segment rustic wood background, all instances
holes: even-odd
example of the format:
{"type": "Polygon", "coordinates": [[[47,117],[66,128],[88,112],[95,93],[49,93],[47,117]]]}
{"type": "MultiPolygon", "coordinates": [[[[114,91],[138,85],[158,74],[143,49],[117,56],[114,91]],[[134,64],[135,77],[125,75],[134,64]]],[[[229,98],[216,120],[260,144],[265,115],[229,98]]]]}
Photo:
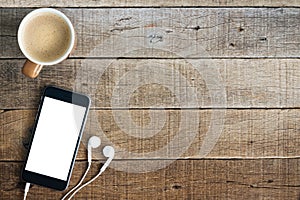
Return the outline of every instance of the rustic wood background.
{"type": "MultiPolygon", "coordinates": [[[[22,199],[25,183],[20,180],[20,174],[26,151],[22,145],[28,141],[29,130],[33,123],[42,88],[47,85],[55,85],[66,88],[73,89],[79,68],[99,60],[118,60],[120,64],[111,66],[102,77],[99,85],[95,85],[89,80],[83,80],[88,86],[97,88],[92,109],[100,116],[98,120],[102,128],[114,144],[126,150],[142,153],[152,151],[167,144],[168,136],[176,134],[180,120],[180,107],[174,101],[173,94],[161,87],[150,85],[141,88],[135,92],[129,102],[131,115],[135,122],[142,124],[149,120],[149,108],[158,102],[166,107],[167,125],[155,137],[145,140],[127,137],[116,124],[112,115],[111,100],[115,82],[122,74],[135,67],[134,63],[142,61],[161,63],[175,70],[180,68],[187,78],[195,80],[193,85],[204,93],[201,108],[185,108],[190,112],[198,112],[200,120],[199,132],[189,149],[174,162],[165,168],[153,172],[143,173],[127,173],[110,168],[98,179],[75,196],[78,199],[281,199],[300,199],[300,52],[300,0],[259,0],[255,1],[243,0],[210,0],[162,1],[146,0],[110,1],[106,0],[86,1],[79,0],[69,1],[48,1],[0,0],[0,8],[0,150],[0,199],[22,199]],[[44,68],[38,78],[32,80],[21,75],[21,66],[25,60],[17,45],[16,35],[19,23],[26,14],[36,7],[57,7],[72,20],[78,35],[77,49],[69,59],[58,65],[44,68]],[[214,149],[203,159],[198,153],[210,122],[211,108],[205,87],[197,73],[183,63],[182,58],[162,52],[133,52],[125,57],[118,51],[122,46],[131,44],[130,37],[145,37],[145,31],[154,27],[158,27],[166,34],[177,36],[179,42],[172,45],[174,49],[185,50],[184,42],[188,38],[181,37],[186,34],[196,47],[205,49],[210,55],[194,55],[189,58],[221,66],[220,72],[226,86],[227,106],[217,108],[221,110],[227,109],[223,131],[214,149]],[[110,49],[102,49],[92,50],[112,36],[126,40],[124,44],[114,43],[110,49]],[[124,31],[128,37],[123,39],[124,31]]],[[[29,192],[28,199],[60,199],[64,193],[37,186],[33,186],[29,192]]],[[[86,168],[86,148],[81,144],[70,185],[75,186],[86,168]]],[[[138,163],[140,158],[124,158],[119,156],[117,151],[115,165],[127,165],[138,163]]],[[[95,161],[88,178],[97,173],[104,157],[99,156],[100,161],[95,161]]],[[[170,158],[158,155],[146,159],[161,162],[170,158]]],[[[85,133],[94,131],[93,125],[88,124],[85,133]]],[[[119,112],[125,112],[123,108],[119,108],[119,112]]],[[[162,112],[158,109],[151,112],[162,112]]]]}

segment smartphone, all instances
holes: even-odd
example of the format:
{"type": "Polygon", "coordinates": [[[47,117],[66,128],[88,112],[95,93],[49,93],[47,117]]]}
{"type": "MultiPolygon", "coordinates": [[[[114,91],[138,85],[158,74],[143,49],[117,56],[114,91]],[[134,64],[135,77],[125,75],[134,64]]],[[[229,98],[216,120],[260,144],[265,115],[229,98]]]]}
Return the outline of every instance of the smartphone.
{"type": "Polygon", "coordinates": [[[27,156],[22,172],[22,177],[24,181],[31,183],[59,190],[65,190],[68,186],[81,138],[90,105],[90,99],[88,96],[70,91],[51,86],[45,88],[43,93],[32,131],[31,139],[27,156]]]}

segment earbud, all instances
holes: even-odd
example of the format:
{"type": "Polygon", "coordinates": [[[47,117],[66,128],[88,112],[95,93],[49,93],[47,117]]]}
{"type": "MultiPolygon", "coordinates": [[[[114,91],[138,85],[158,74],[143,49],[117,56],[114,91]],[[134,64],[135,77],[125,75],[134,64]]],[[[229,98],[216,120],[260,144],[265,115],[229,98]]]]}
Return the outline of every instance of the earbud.
{"type": "Polygon", "coordinates": [[[93,148],[96,148],[100,146],[101,142],[100,138],[96,136],[93,136],[89,139],[88,144],[89,145],[93,148]]]}
{"type": "Polygon", "coordinates": [[[114,157],[115,152],[113,147],[111,146],[105,146],[103,149],[103,153],[105,157],[109,158],[114,157]]]}
{"type": "Polygon", "coordinates": [[[91,163],[92,159],[92,148],[96,148],[100,146],[101,142],[100,138],[96,136],[92,136],[92,138],[91,136],[88,142],[88,162],[91,163]]]}
{"type": "Polygon", "coordinates": [[[105,171],[105,170],[109,165],[114,157],[115,151],[113,147],[111,146],[106,146],[103,148],[103,152],[104,156],[108,158],[107,160],[102,167],[100,171],[102,172],[105,171]]]}

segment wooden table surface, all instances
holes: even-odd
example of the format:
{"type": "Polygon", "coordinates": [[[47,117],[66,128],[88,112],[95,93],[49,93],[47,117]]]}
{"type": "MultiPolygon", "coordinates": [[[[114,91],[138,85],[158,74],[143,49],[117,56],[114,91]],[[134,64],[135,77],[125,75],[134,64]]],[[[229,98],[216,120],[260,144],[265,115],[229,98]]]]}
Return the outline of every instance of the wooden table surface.
{"type": "MultiPolygon", "coordinates": [[[[92,96],[93,104],[71,180],[70,187],[78,182],[86,167],[87,159],[85,145],[88,135],[99,134],[99,128],[105,136],[101,145],[112,144],[117,150],[113,165],[98,179],[75,196],[78,199],[281,199],[300,199],[300,7],[300,0],[259,0],[255,1],[237,0],[210,0],[162,1],[146,0],[111,1],[107,0],[85,1],[81,0],[67,1],[44,0],[40,1],[0,0],[0,8],[0,195],[0,199],[22,199],[25,183],[19,178],[26,152],[24,145],[28,140],[30,127],[33,123],[42,89],[48,84],[87,93],[92,96]],[[21,68],[25,58],[18,48],[16,35],[19,23],[27,13],[38,7],[54,7],[65,13],[75,26],[77,37],[77,48],[68,60],[54,66],[44,68],[38,78],[30,79],[21,74],[21,68]],[[182,147],[189,132],[181,129],[185,121],[198,122],[192,142],[182,147]],[[206,140],[213,123],[222,128],[215,144],[206,140]],[[195,91],[198,104],[183,106],[178,91],[185,97],[194,96],[187,91],[195,91]],[[220,98],[224,102],[213,104],[211,92],[216,85],[225,91],[220,98]],[[123,120],[123,125],[117,122],[117,114],[128,116],[128,122],[123,120]],[[142,130],[150,124],[151,137],[143,134],[142,130]],[[201,151],[207,143],[209,151],[205,153],[201,151]],[[169,145],[174,137],[178,144],[169,145]],[[193,63],[200,64],[202,68],[197,68],[193,63]],[[159,83],[151,83],[157,77],[159,83]],[[162,166],[155,170],[156,163],[162,166]],[[139,138],[136,132],[142,132],[139,138]],[[169,153],[160,153],[161,149],[169,153]]],[[[28,199],[60,199],[64,193],[33,185],[29,192],[28,199]]],[[[99,148],[88,178],[96,174],[104,160],[99,148]]],[[[217,134],[218,130],[213,130],[212,134],[217,134]]]]}

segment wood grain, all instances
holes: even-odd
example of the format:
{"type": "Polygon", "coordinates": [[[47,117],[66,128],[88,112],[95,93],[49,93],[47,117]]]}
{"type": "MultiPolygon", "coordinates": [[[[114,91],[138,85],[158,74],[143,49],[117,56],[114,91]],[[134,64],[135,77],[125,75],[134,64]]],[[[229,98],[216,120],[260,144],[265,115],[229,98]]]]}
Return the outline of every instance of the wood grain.
{"type": "Polygon", "coordinates": [[[81,59],[77,60],[69,59],[61,64],[44,68],[37,79],[29,79],[20,73],[23,60],[0,60],[0,92],[5,98],[0,98],[0,109],[20,109],[37,108],[42,89],[47,85],[54,85],[85,93],[91,96],[93,103],[92,107],[99,108],[109,108],[117,106],[111,102],[116,102],[118,107],[143,108],[157,107],[172,108],[192,107],[209,108],[215,107],[232,108],[289,108],[300,107],[300,79],[299,60],[289,59],[269,59],[265,60],[259,59],[214,59],[210,60],[202,59],[198,60],[200,69],[190,64],[188,59],[116,59],[81,59]],[[215,105],[212,101],[212,92],[208,85],[211,80],[218,80],[224,91],[224,101],[215,105]],[[194,90],[197,96],[197,105],[190,105],[180,98],[189,96],[190,90],[194,90]],[[158,83],[146,84],[142,78],[147,76],[155,76],[158,83]],[[128,90],[126,94],[131,95],[128,102],[122,93],[128,90]],[[176,73],[185,78],[188,82],[183,82],[176,73]],[[136,86],[140,86],[132,90],[127,89],[136,86]],[[161,74],[156,71],[164,69],[161,74]],[[206,75],[212,73],[211,77],[206,75]],[[105,64],[110,63],[106,68],[105,64]]]}
{"type": "Polygon", "coordinates": [[[146,0],[129,0],[125,1],[119,0],[115,1],[103,0],[77,0],[69,1],[67,5],[62,1],[46,0],[36,1],[30,0],[32,1],[18,0],[13,1],[5,0],[1,0],[1,7],[50,7],[48,6],[55,7],[137,7],[141,6],[143,7],[147,6],[151,7],[156,6],[162,7],[167,6],[167,7],[190,6],[210,6],[214,7],[225,6],[269,6],[273,7],[296,6],[300,6],[299,1],[295,0],[257,0],[253,1],[243,0],[217,0],[219,1],[211,0],[184,0],[186,1],[178,0],[172,0],[174,1],[168,0],[161,1],[150,0],[144,1],[146,0]]]}
{"type": "MultiPolygon", "coordinates": [[[[30,129],[33,123],[42,88],[47,85],[54,85],[90,94],[94,103],[88,121],[77,158],[71,181],[71,187],[78,182],[86,166],[86,149],[84,145],[90,135],[101,135],[103,146],[112,143],[116,149],[116,158],[110,168],[95,182],[80,192],[76,197],[80,199],[279,199],[300,199],[300,135],[300,79],[299,60],[300,50],[300,2],[296,0],[259,0],[255,1],[241,0],[225,0],[149,1],[139,0],[117,1],[98,0],[92,1],[73,0],[67,3],[62,1],[48,1],[0,0],[0,7],[23,7],[21,8],[0,8],[0,199],[22,199],[25,184],[19,178],[26,152],[24,147],[28,142],[30,129]],[[40,7],[57,7],[69,17],[75,26],[78,40],[77,49],[69,60],[51,67],[45,67],[39,77],[33,80],[25,78],[21,73],[21,66],[25,60],[18,47],[16,36],[19,23],[26,14],[35,8],[40,7]],[[212,119],[213,113],[220,113],[226,111],[226,115],[222,132],[212,151],[204,158],[199,153],[200,148],[204,145],[207,132],[214,123],[221,123],[216,119],[212,119]],[[194,131],[196,134],[187,150],[175,157],[171,154],[147,154],[161,150],[175,138],[178,144],[167,146],[167,152],[175,152],[182,147],[185,138],[190,138],[188,127],[180,138],[176,137],[184,121],[195,122],[199,125],[194,131]],[[216,77],[220,78],[226,91],[226,105],[217,105],[218,109],[212,109],[209,86],[216,77]],[[190,88],[196,90],[199,105],[190,105],[181,111],[181,100],[173,91],[186,91],[190,88]],[[149,164],[173,162],[165,168],[147,173],[130,173],[119,170],[133,167],[146,168],[149,164]],[[130,93],[122,93],[144,77],[156,77],[170,87],[165,87],[160,84],[142,84],[130,93]],[[132,125],[127,129],[122,128],[115,115],[117,113],[131,118],[136,127],[132,125]],[[208,73],[212,70],[219,71],[219,77],[208,73]],[[175,75],[178,71],[187,81],[183,81],[175,75]],[[146,126],[150,131],[148,136],[143,130],[146,126]],[[196,61],[200,68],[190,65],[196,61]],[[130,94],[129,101],[122,94],[130,94]],[[188,113],[188,120],[182,117],[188,113]],[[126,152],[137,153],[128,156],[126,152]],[[99,75],[101,68],[106,69],[99,75]],[[139,133],[141,137],[132,136],[139,133]],[[99,130],[100,126],[103,134],[99,130]]],[[[60,199],[63,193],[33,185],[29,192],[28,199],[60,199]]],[[[104,160],[101,151],[94,151],[93,158],[98,160],[93,165],[88,178],[97,173],[104,160]]],[[[182,96],[189,98],[189,93],[182,92],[182,96]]]]}
{"type": "MultiPolygon", "coordinates": [[[[149,127],[154,133],[152,137],[147,137],[146,133],[142,131],[144,126],[150,122],[150,113],[145,110],[130,110],[130,116],[136,124],[136,128],[132,126],[130,130],[122,128],[117,124],[112,111],[108,110],[102,110],[100,111],[90,111],[96,114],[90,114],[82,140],[83,144],[87,144],[88,138],[93,135],[99,135],[102,139],[102,146],[107,145],[112,143],[117,151],[116,158],[133,159],[166,159],[187,158],[201,158],[200,149],[210,126],[218,120],[211,120],[212,110],[200,110],[186,111],[170,110],[166,111],[166,118],[162,128],[158,130],[159,122],[154,121],[154,125],[149,127]],[[187,113],[192,114],[189,120],[197,120],[192,118],[196,112],[200,116],[198,130],[194,130],[195,135],[190,134],[189,136],[184,133],[178,133],[182,125],[182,116],[187,113]],[[154,153],[166,146],[168,153],[164,155],[159,153],[154,153]],[[139,132],[144,133],[138,137],[134,137],[129,134],[139,132]],[[183,149],[189,145],[188,149],[177,155],[179,149],[183,149]],[[190,136],[190,143],[183,139],[190,136]],[[132,152],[137,154],[132,155],[125,152],[132,152]],[[173,139],[178,143],[172,144],[173,139]],[[108,140],[104,138],[103,134],[105,134],[108,140]],[[176,138],[177,134],[182,136],[176,138]],[[152,154],[146,154],[150,152],[155,152],[152,154]]],[[[272,110],[227,110],[226,116],[222,132],[212,151],[205,158],[241,158],[296,157],[300,155],[300,142],[299,129],[300,113],[298,109],[272,110]]],[[[0,160],[5,161],[24,160],[26,151],[23,145],[27,143],[30,135],[29,131],[34,121],[35,111],[23,110],[5,111],[0,114],[0,160]]],[[[86,159],[86,147],[82,144],[77,157],[79,160],[86,159]]],[[[103,158],[101,151],[97,151],[93,154],[95,158],[103,158]]],[[[157,115],[163,115],[165,111],[156,110],[151,112],[157,115]]],[[[124,113],[124,110],[119,110],[118,113],[124,113]]],[[[184,131],[189,132],[188,127],[184,131]]]]}
{"type": "MultiPolygon", "coordinates": [[[[104,172],[102,176],[75,196],[79,199],[272,199],[276,200],[289,199],[299,199],[300,175],[300,159],[265,159],[263,160],[178,160],[164,169],[153,172],[139,174],[131,173],[127,173],[110,169],[104,172]]],[[[14,162],[6,163],[0,162],[0,173],[1,181],[0,196],[4,199],[22,199],[23,193],[24,183],[20,181],[20,174],[22,163],[16,163],[14,162]]],[[[37,186],[33,186],[28,193],[28,199],[60,199],[64,193],[37,186]]],[[[70,186],[76,185],[83,173],[86,166],[86,162],[79,162],[75,164],[70,186]]],[[[98,172],[99,168],[99,162],[95,162],[87,179],[98,172]]],[[[139,162],[137,161],[112,161],[120,165],[126,165],[132,162],[139,162]]]]}
{"type": "MultiPolygon", "coordinates": [[[[61,9],[71,20],[75,26],[78,38],[78,46],[72,57],[151,57],[170,58],[186,56],[199,58],[216,57],[222,58],[251,57],[288,57],[299,58],[299,52],[300,36],[298,26],[300,22],[300,10],[295,8],[220,8],[216,9],[210,8],[137,8],[123,9],[119,8],[103,9],[86,9],[61,9]]],[[[0,35],[0,58],[22,58],[23,56],[18,47],[16,37],[18,26],[21,20],[32,9],[8,8],[0,11],[1,24],[0,35]]]]}

